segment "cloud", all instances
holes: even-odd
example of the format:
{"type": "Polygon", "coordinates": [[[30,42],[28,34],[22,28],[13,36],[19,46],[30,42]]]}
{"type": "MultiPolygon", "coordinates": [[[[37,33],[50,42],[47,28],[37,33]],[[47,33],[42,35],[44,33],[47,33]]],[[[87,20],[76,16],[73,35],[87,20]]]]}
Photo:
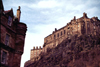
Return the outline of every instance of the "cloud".
{"type": "Polygon", "coordinates": [[[53,32],[56,27],[58,29],[64,26],[69,22],[70,22],[70,20],[74,18],[75,15],[77,19],[78,18],[82,17],[84,11],[85,12],[86,12],[88,16],[88,17],[92,18],[90,17],[97,16],[100,20],[100,0],[76,0],[78,1],[74,0],[29,0],[31,1],[27,0],[3,0],[4,5],[4,9],[8,10],[12,8],[13,8],[14,14],[15,16],[16,12],[17,9],[19,5],[20,7],[21,5],[21,22],[23,22],[27,24],[28,28],[26,36],[25,44],[24,53],[22,57],[22,63],[21,67],[23,67],[24,62],[30,59],[30,51],[33,47],[34,46],[39,46],[41,45],[42,47],[44,40],[44,38],[53,32]]]}

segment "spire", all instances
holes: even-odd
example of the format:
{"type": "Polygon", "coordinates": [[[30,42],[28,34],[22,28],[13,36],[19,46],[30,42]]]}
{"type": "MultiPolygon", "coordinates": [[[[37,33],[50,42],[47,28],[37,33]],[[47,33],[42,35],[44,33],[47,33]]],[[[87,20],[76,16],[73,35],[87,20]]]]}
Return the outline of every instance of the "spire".
{"type": "Polygon", "coordinates": [[[17,10],[17,16],[19,23],[20,21],[21,10],[19,9],[22,7],[19,6],[17,10]]]}

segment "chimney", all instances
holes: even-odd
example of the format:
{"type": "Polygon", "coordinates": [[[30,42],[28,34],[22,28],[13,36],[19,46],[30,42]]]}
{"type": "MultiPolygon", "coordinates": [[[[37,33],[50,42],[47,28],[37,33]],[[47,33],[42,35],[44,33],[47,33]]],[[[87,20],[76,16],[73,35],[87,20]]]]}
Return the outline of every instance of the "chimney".
{"type": "Polygon", "coordinates": [[[20,21],[20,14],[21,16],[20,5],[17,10],[17,16],[19,23],[20,21]]]}
{"type": "Polygon", "coordinates": [[[83,16],[83,17],[87,18],[87,15],[84,11],[83,16]]]}
{"type": "Polygon", "coordinates": [[[75,15],[73,20],[76,20],[76,16],[75,15]]]}
{"type": "Polygon", "coordinates": [[[57,31],[57,28],[55,28],[55,31],[57,31]]]}

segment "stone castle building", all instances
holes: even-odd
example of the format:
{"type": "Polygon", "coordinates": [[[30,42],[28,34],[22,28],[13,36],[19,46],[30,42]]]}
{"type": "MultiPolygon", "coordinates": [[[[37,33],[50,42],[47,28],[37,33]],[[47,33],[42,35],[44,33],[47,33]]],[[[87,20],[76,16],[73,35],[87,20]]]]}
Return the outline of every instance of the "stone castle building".
{"type": "Polygon", "coordinates": [[[69,40],[72,36],[77,35],[78,36],[86,34],[87,35],[95,35],[93,34],[97,35],[98,35],[98,34],[100,31],[100,19],[99,21],[98,17],[96,17],[88,18],[87,14],[85,13],[82,14],[84,15],[80,18],[76,19],[76,17],[73,18],[75,19],[72,19],[69,23],[68,22],[66,26],[62,27],[62,28],[57,30],[56,27],[54,32],[53,30],[53,33],[44,38],[44,44],[42,49],[38,49],[38,50],[33,47],[33,49],[31,51],[31,55],[30,59],[32,59],[39,56],[40,52],[41,51],[45,53],[46,51],[47,53],[48,48],[53,48],[57,46],[59,44],[65,39],[68,38],[69,40]]]}
{"type": "Polygon", "coordinates": [[[39,57],[39,55],[42,51],[41,45],[38,49],[38,47],[35,48],[34,46],[32,50],[31,48],[31,52],[30,59],[35,59],[33,58],[39,57]]]}
{"type": "Polygon", "coordinates": [[[27,27],[25,23],[20,22],[20,17],[21,13],[20,6],[19,7],[17,10],[17,16],[15,17],[13,13],[13,9],[5,11],[3,5],[2,0],[0,0],[0,48],[1,46],[0,51],[1,49],[0,54],[0,59],[1,57],[0,66],[3,67],[20,67],[21,56],[22,56],[24,48],[24,42],[26,33],[27,27]]]}
{"type": "Polygon", "coordinates": [[[76,19],[76,17],[73,18],[75,19],[73,19],[68,23],[67,24],[67,25],[58,30],[55,28],[55,32],[54,30],[53,33],[48,36],[44,38],[44,43],[43,47],[42,52],[47,52],[47,49],[50,48],[56,47],[57,45],[61,43],[64,39],[68,38],[69,39],[72,37],[70,36],[78,35],[78,36],[86,34],[87,35],[88,35],[92,34],[93,36],[93,34],[98,35],[98,34],[100,31],[100,19],[99,21],[98,17],[88,18],[87,14],[85,13],[82,14],[84,15],[80,18],[76,19]]]}

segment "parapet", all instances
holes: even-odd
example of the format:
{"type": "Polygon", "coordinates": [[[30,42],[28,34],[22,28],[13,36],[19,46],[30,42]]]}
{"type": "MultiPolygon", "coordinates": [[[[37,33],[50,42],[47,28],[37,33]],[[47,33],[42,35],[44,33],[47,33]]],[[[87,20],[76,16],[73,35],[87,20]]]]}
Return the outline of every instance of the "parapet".
{"type": "Polygon", "coordinates": [[[99,20],[98,17],[92,17],[92,20],[95,21],[99,20]]]}
{"type": "Polygon", "coordinates": [[[42,49],[40,45],[38,49],[38,46],[35,47],[33,47],[33,50],[42,49]]]}

